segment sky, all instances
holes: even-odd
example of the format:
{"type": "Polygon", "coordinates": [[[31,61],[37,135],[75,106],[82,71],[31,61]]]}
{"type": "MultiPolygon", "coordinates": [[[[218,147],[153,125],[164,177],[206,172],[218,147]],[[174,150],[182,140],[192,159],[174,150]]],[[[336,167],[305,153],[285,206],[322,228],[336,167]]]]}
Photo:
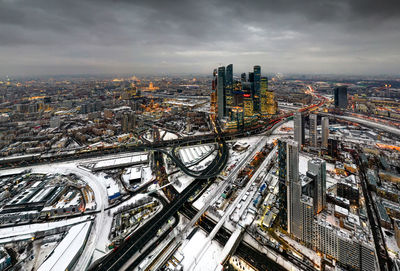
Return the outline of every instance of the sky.
{"type": "Polygon", "coordinates": [[[0,76],[83,74],[171,74],[178,73],[211,74],[213,68],[233,63],[235,73],[247,71],[255,65],[261,65],[263,73],[334,74],[400,74],[400,0],[273,0],[241,1],[231,0],[145,0],[141,1],[129,0],[0,0],[0,76]]]}

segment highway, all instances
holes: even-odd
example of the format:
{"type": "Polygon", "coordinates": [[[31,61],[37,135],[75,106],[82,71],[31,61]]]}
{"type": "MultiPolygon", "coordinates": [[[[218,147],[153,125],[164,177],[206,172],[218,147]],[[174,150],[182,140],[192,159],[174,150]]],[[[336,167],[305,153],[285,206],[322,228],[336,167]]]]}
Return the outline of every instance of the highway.
{"type": "Polygon", "coordinates": [[[341,119],[361,124],[368,127],[378,129],[400,137],[400,129],[390,126],[372,121],[373,120],[367,120],[349,116],[337,115],[326,113],[318,113],[319,115],[332,117],[333,118],[341,119]]]}
{"type": "MultiPolygon", "coordinates": [[[[221,194],[225,189],[228,184],[232,183],[234,179],[245,164],[249,163],[256,153],[266,144],[268,137],[265,137],[257,142],[253,148],[239,163],[223,182],[220,184],[218,188],[213,191],[207,198],[204,205],[201,209],[196,211],[190,218],[190,222],[185,226],[178,236],[171,236],[171,237],[168,243],[172,242],[169,248],[170,252],[174,250],[188,234],[195,224],[199,219],[207,210],[210,206],[214,204],[221,194]]],[[[165,256],[158,259],[157,263],[153,264],[152,268],[160,268],[167,259],[169,254],[165,252],[165,256]]]]}
{"type": "MultiPolygon", "coordinates": [[[[267,167],[271,160],[277,150],[277,146],[275,146],[273,150],[269,153],[267,157],[263,162],[260,167],[259,167],[245,187],[236,198],[234,202],[230,204],[230,205],[216,225],[207,237],[207,240],[204,246],[200,249],[195,257],[198,262],[203,256],[211,244],[211,242],[214,238],[217,233],[221,228],[242,199],[245,194],[249,189],[253,183],[258,177],[264,167],[267,167]]],[[[255,150],[250,154],[254,154],[253,155],[261,150],[267,143],[268,137],[263,137],[260,141],[256,146],[255,150]]],[[[192,270],[195,266],[196,262],[192,262],[188,270],[192,270]]],[[[215,196],[214,199],[215,200],[219,198],[218,196],[215,196]]]]}
{"type": "MultiPolygon", "coordinates": [[[[158,231],[183,205],[203,184],[201,179],[197,179],[172,201],[169,205],[165,206],[164,210],[156,215],[144,225],[135,232],[132,236],[133,237],[126,240],[112,252],[107,255],[91,266],[89,270],[119,270],[135,253],[141,249],[155,236],[158,231]]],[[[225,142],[221,137],[219,145],[220,146],[220,155],[217,155],[215,160],[206,169],[202,171],[206,176],[209,175],[219,174],[226,165],[229,155],[229,151],[225,142]]],[[[134,265],[130,265],[127,269],[133,269],[134,265]]]]}

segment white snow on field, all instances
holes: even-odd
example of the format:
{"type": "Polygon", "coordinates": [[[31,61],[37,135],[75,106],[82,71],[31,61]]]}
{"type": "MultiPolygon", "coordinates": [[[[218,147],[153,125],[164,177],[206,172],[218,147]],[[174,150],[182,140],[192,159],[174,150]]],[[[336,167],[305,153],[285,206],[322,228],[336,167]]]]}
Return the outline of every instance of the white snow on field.
{"type": "MultiPolygon", "coordinates": [[[[170,140],[177,139],[178,137],[177,135],[170,132],[166,132],[166,133],[163,138],[163,140],[168,141],[166,140],[170,140]]],[[[164,133],[164,131],[161,132],[160,130],[160,134],[163,135],[164,133]]]]}
{"type": "Polygon", "coordinates": [[[217,188],[217,185],[214,181],[207,190],[196,200],[193,204],[194,207],[199,210],[203,207],[206,202],[208,197],[212,191],[217,188]]]}
{"type": "Polygon", "coordinates": [[[290,121],[288,121],[284,123],[275,129],[272,133],[272,135],[274,135],[279,134],[277,135],[286,134],[293,134],[293,130],[288,131],[284,131],[280,129],[284,128],[282,129],[287,128],[291,128],[293,129],[294,127],[294,121],[292,120],[290,121]]]}
{"type": "Polygon", "coordinates": [[[218,241],[212,241],[211,245],[203,256],[198,263],[195,258],[199,247],[202,247],[206,242],[206,235],[202,230],[198,230],[189,241],[189,242],[183,245],[179,250],[185,256],[181,263],[183,267],[183,270],[187,270],[193,262],[197,263],[195,265],[194,271],[214,271],[219,264],[220,257],[223,247],[216,242],[218,241]]]}

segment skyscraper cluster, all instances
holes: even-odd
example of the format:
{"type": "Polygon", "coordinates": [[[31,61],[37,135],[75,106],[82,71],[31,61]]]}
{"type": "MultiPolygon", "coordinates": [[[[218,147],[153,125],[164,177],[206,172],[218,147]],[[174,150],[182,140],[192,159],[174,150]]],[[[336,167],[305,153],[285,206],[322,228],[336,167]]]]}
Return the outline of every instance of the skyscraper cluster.
{"type": "MultiPolygon", "coordinates": [[[[294,113],[294,139],[298,144],[299,151],[302,148],[300,147],[306,144],[305,136],[305,116],[300,112],[294,113]]],[[[309,147],[316,149],[319,147],[318,134],[318,116],[315,114],[311,114],[309,117],[309,147]]],[[[321,143],[320,145],[321,149],[328,150],[329,126],[329,117],[321,117],[321,143]]]]}
{"type": "Polygon", "coordinates": [[[371,239],[356,225],[351,224],[354,218],[354,214],[347,217],[339,215],[340,211],[340,207],[335,205],[333,217],[332,209],[328,209],[326,198],[326,162],[319,158],[314,158],[308,161],[307,171],[306,175],[299,175],[299,151],[298,142],[288,139],[278,141],[279,173],[279,190],[280,214],[281,218],[280,225],[295,239],[302,242],[307,246],[328,256],[335,259],[343,265],[359,270],[375,270],[376,261],[375,256],[375,251],[371,239]],[[354,229],[356,236],[347,228],[354,229]],[[339,225],[351,225],[344,228],[339,225]]]}
{"type": "MultiPolygon", "coordinates": [[[[211,99],[211,113],[215,114],[220,120],[224,118],[232,120],[236,120],[235,118],[239,112],[243,113],[245,117],[250,117],[256,114],[259,114],[265,116],[270,116],[276,114],[277,108],[277,103],[273,92],[268,90],[268,78],[261,76],[261,66],[254,66],[253,71],[248,73],[248,77],[245,72],[241,74],[240,80],[234,80],[233,73],[233,65],[229,63],[226,67],[222,66],[214,70],[213,75],[211,99]]],[[[239,118],[243,120],[243,116],[239,118]]]]}

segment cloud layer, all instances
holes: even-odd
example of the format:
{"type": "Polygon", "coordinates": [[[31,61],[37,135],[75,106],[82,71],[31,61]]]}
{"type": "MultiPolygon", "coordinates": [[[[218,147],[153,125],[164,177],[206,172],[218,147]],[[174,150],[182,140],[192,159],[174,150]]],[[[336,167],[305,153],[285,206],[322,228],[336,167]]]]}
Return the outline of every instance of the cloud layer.
{"type": "Polygon", "coordinates": [[[28,75],[96,73],[210,73],[213,67],[234,62],[235,72],[245,71],[255,64],[261,65],[264,72],[305,73],[400,74],[400,1],[352,0],[260,0],[256,1],[216,0],[178,0],[174,1],[156,0],[137,1],[85,0],[58,1],[54,0],[0,0],[0,75],[28,75]]]}

